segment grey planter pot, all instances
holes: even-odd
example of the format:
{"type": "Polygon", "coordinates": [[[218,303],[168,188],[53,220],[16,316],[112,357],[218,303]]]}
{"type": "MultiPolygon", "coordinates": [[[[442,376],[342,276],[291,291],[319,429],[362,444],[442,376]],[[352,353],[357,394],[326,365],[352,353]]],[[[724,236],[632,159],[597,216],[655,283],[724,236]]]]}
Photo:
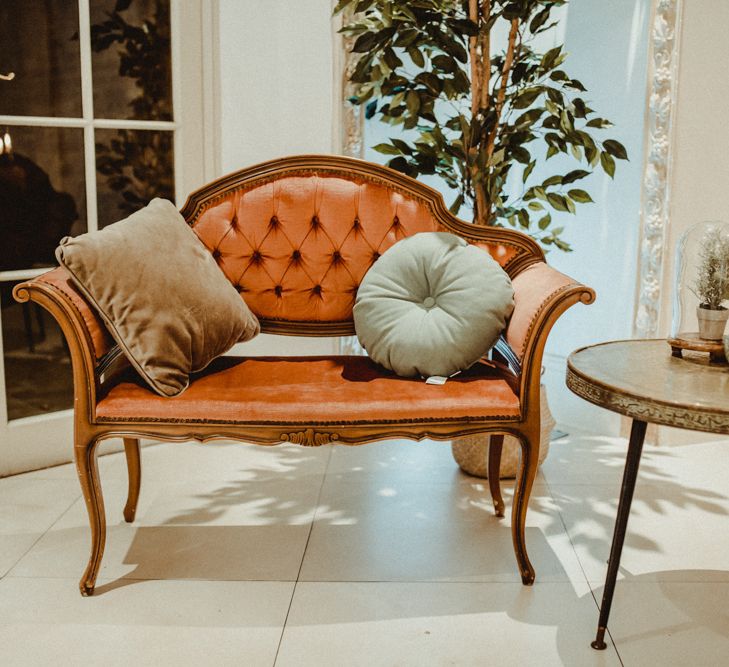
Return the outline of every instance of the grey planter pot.
{"type": "Polygon", "coordinates": [[[699,335],[702,339],[714,341],[722,341],[727,321],[729,317],[729,310],[715,310],[698,307],[696,309],[699,328],[699,335]]]}

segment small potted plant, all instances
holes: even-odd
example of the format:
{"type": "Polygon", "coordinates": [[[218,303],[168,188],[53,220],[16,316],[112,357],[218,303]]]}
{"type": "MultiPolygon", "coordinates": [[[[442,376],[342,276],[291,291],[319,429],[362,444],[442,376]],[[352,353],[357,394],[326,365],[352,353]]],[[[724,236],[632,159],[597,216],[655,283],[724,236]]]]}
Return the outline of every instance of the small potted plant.
{"type": "Polygon", "coordinates": [[[691,290],[699,300],[697,311],[697,316],[699,328],[699,335],[702,339],[714,341],[721,341],[729,314],[729,310],[724,306],[724,302],[729,298],[729,238],[718,228],[710,228],[701,240],[699,252],[699,260],[696,277],[691,290]]]}

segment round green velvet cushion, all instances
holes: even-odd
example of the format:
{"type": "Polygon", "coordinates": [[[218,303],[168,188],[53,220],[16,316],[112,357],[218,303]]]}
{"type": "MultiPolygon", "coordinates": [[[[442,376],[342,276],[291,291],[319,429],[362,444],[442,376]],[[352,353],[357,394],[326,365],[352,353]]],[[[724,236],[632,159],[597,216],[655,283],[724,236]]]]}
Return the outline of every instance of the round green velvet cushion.
{"type": "Polygon", "coordinates": [[[495,343],[513,309],[513,290],[508,275],[488,253],[453,234],[426,231],[401,240],[386,251],[367,272],[358,290],[353,312],[356,332],[360,342],[372,359],[401,376],[447,376],[467,368],[483,356],[495,343]]]}

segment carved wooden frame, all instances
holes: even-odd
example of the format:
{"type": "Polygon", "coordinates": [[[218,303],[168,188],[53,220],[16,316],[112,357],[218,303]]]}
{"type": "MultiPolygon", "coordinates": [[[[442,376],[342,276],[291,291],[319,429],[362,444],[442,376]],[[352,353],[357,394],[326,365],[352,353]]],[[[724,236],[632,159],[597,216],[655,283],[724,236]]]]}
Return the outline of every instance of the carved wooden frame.
{"type": "MultiPolygon", "coordinates": [[[[395,190],[424,204],[438,223],[448,230],[473,242],[493,243],[511,247],[517,252],[504,267],[512,278],[529,265],[544,260],[544,253],[536,241],[527,235],[514,230],[492,227],[475,226],[456,217],[447,208],[441,194],[436,190],[393,169],[356,158],[327,155],[299,155],[265,162],[221,177],[190,194],[180,211],[189,224],[193,224],[205,210],[233,192],[252,189],[266,183],[288,176],[301,176],[324,173],[350,179],[366,180],[395,190]]],[[[329,322],[290,321],[260,318],[261,332],[283,335],[330,336],[353,336],[355,332],[352,320],[329,322]]]]}
{"type": "MultiPolygon", "coordinates": [[[[464,420],[427,420],[423,419],[359,422],[248,423],[207,420],[104,419],[96,415],[97,401],[113,378],[106,357],[95,358],[91,336],[81,313],[64,291],[41,278],[22,283],[13,290],[18,302],[34,301],[49,311],[59,323],[70,349],[74,383],[74,456],[88,512],[92,536],[90,558],[80,582],[81,595],[92,595],[105,545],[105,511],[96,461],[96,448],[101,439],[123,437],[129,473],[129,490],[123,516],[133,522],[140,489],[141,473],[139,438],[167,441],[235,440],[267,445],[290,442],[312,447],[332,443],[355,445],[377,440],[401,438],[446,440],[479,432],[515,436],[522,446],[522,463],[516,482],[512,512],[512,540],[523,583],[532,584],[535,576],[525,546],[525,524],[527,507],[538,464],[540,424],[540,374],[543,351],[549,331],[561,314],[575,302],[592,303],[595,292],[575,281],[547,295],[530,323],[521,363],[515,374],[504,365],[503,370],[520,399],[520,415],[464,420]]],[[[423,201],[444,227],[470,240],[512,245],[518,252],[505,267],[512,276],[545,257],[533,238],[509,229],[475,227],[454,217],[446,208],[439,193],[395,171],[359,160],[333,156],[298,156],[272,161],[230,174],[192,193],[181,211],[190,222],[209,204],[232,190],[251,187],[265,180],[297,173],[329,172],[352,178],[376,179],[423,201]]],[[[262,321],[262,330],[291,335],[349,335],[353,329],[350,323],[309,323],[262,321]]],[[[488,478],[497,516],[503,516],[504,507],[497,474],[488,478]]],[[[492,446],[490,464],[498,470],[500,449],[492,446]]]]}
{"type": "Polygon", "coordinates": [[[661,301],[667,255],[666,241],[670,222],[670,189],[674,119],[678,81],[679,39],[682,5],[682,0],[654,0],[650,37],[649,70],[649,94],[647,106],[647,134],[643,173],[642,200],[640,223],[640,250],[638,260],[638,275],[637,296],[633,324],[633,335],[642,338],[656,337],[659,332],[661,301]]]}

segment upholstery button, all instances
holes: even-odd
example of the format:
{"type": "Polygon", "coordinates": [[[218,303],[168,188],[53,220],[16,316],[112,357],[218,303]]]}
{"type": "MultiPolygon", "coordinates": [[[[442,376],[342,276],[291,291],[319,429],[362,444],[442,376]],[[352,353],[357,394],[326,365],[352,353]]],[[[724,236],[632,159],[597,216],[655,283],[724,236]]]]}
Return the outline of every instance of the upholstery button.
{"type": "Polygon", "coordinates": [[[253,263],[260,263],[262,256],[259,250],[255,250],[252,254],[251,259],[253,263]]]}
{"type": "Polygon", "coordinates": [[[361,224],[358,218],[355,218],[353,222],[353,229],[355,229],[355,230],[360,228],[361,224]]]}
{"type": "Polygon", "coordinates": [[[274,215],[270,218],[269,225],[272,227],[276,227],[279,223],[279,221],[276,215],[274,215]]]}
{"type": "Polygon", "coordinates": [[[332,254],[332,264],[338,264],[342,261],[342,257],[339,251],[335,250],[332,254]]]}
{"type": "Polygon", "coordinates": [[[381,256],[379,252],[377,251],[373,251],[372,256],[372,260],[375,261],[381,256]]]}
{"type": "Polygon", "coordinates": [[[400,225],[400,221],[398,216],[396,215],[393,220],[393,227],[397,227],[400,225]]]}
{"type": "Polygon", "coordinates": [[[315,228],[319,226],[321,224],[317,215],[314,215],[311,220],[312,229],[313,228],[315,228]]]}
{"type": "Polygon", "coordinates": [[[429,296],[424,299],[423,304],[424,308],[430,309],[434,306],[436,302],[434,298],[431,296],[429,296]]]}
{"type": "Polygon", "coordinates": [[[234,213],[233,218],[232,218],[230,223],[232,227],[236,227],[238,223],[237,213],[234,213]]]}
{"type": "Polygon", "coordinates": [[[294,262],[298,262],[301,258],[301,254],[299,250],[294,250],[291,256],[291,258],[294,262]]]}
{"type": "Polygon", "coordinates": [[[276,285],[274,289],[274,291],[277,297],[281,297],[283,289],[281,285],[276,285]]]}
{"type": "Polygon", "coordinates": [[[246,291],[246,288],[241,284],[239,284],[235,286],[237,291],[240,293],[242,293],[246,291]]]}
{"type": "Polygon", "coordinates": [[[321,295],[322,291],[322,289],[321,285],[316,285],[312,288],[311,292],[317,295],[321,295]]]}
{"type": "Polygon", "coordinates": [[[216,248],[213,252],[212,254],[213,258],[217,261],[219,260],[221,256],[221,252],[216,248]]]}

